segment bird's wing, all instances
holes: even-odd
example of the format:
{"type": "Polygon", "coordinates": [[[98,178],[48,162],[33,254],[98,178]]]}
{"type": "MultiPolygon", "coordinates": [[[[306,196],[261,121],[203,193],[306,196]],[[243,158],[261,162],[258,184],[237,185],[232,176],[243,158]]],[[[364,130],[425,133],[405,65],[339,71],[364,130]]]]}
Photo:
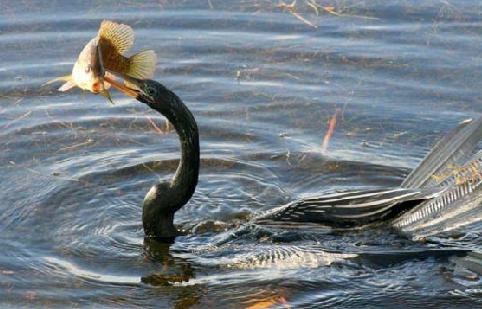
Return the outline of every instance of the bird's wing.
{"type": "Polygon", "coordinates": [[[405,188],[419,188],[440,185],[445,181],[447,177],[451,175],[454,168],[463,166],[472,156],[479,142],[482,138],[482,116],[475,120],[470,119],[462,122],[454,129],[437,143],[423,160],[407,177],[403,182],[401,186],[405,188]]]}
{"type": "Polygon", "coordinates": [[[270,223],[284,221],[318,223],[336,227],[346,227],[361,226],[385,219],[389,219],[431,197],[439,191],[437,190],[427,190],[400,188],[385,188],[372,190],[340,192],[301,200],[280,207],[272,210],[264,214],[257,218],[257,222],[262,223],[270,223]]]}
{"type": "Polygon", "coordinates": [[[389,188],[360,191],[349,191],[300,200],[274,209],[258,217],[256,221],[260,223],[293,222],[318,223],[324,224],[334,227],[348,227],[361,226],[383,220],[391,219],[425,201],[440,195],[452,184],[457,182],[457,176],[464,172],[464,168],[457,168],[467,164],[482,137],[482,117],[476,120],[467,120],[463,122],[435,145],[431,151],[415,170],[407,177],[400,188],[389,188]],[[444,176],[437,179],[438,174],[444,176]]]}

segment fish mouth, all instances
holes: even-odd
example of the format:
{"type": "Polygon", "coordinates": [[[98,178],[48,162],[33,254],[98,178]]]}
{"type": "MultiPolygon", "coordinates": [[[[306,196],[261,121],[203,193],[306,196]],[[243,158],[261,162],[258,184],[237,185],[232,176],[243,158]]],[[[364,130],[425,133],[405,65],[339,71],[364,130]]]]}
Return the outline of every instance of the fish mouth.
{"type": "Polygon", "coordinates": [[[126,95],[130,97],[137,98],[140,93],[140,89],[139,85],[143,81],[136,78],[133,78],[125,75],[121,77],[128,83],[124,84],[113,79],[107,76],[104,76],[104,80],[112,85],[112,86],[126,95]]]}

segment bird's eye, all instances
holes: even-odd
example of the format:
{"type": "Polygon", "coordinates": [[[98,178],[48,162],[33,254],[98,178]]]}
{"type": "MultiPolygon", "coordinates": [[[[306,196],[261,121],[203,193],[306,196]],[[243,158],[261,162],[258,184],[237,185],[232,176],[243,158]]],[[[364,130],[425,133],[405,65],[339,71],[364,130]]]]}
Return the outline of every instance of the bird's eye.
{"type": "Polygon", "coordinates": [[[91,67],[89,64],[85,69],[85,73],[89,73],[91,71],[91,67]]]}
{"type": "Polygon", "coordinates": [[[154,91],[151,87],[147,87],[146,90],[147,95],[152,96],[154,95],[154,91]]]}

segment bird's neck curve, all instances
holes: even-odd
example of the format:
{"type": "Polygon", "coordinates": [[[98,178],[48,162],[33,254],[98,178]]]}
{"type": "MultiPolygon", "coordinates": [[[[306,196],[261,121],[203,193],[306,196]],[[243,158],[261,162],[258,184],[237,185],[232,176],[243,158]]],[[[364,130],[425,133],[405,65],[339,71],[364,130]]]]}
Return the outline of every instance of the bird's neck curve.
{"type": "Polygon", "coordinates": [[[156,87],[157,97],[153,100],[149,100],[142,97],[136,98],[140,101],[145,103],[150,107],[165,116],[169,122],[173,125],[179,137],[181,150],[181,156],[178,167],[168,186],[161,193],[155,194],[148,193],[144,202],[144,211],[146,211],[146,199],[149,199],[150,210],[148,211],[153,215],[143,214],[144,229],[147,236],[166,237],[175,236],[173,221],[174,213],[187,203],[194,193],[198,180],[200,160],[199,134],[196,122],[194,117],[187,107],[176,94],[162,85],[156,82],[156,87]]]}

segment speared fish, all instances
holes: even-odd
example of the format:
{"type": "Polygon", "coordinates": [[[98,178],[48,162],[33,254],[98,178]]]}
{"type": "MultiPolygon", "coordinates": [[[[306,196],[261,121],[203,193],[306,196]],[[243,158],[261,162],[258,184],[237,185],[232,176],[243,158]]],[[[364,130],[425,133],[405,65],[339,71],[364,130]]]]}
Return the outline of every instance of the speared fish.
{"type": "Polygon", "coordinates": [[[76,87],[98,94],[99,93],[104,96],[112,103],[112,99],[108,90],[112,84],[115,84],[117,89],[127,92],[131,90],[122,84],[115,81],[115,74],[122,76],[128,76],[140,79],[147,79],[153,77],[156,66],[156,53],[152,50],[146,50],[135,54],[130,57],[126,57],[125,54],[132,46],[134,42],[134,32],[130,26],[106,20],[101,23],[98,35],[92,39],[85,45],[73,67],[71,75],[56,78],[46,83],[49,84],[59,81],[65,82],[58,90],[64,92],[76,87]]]}

